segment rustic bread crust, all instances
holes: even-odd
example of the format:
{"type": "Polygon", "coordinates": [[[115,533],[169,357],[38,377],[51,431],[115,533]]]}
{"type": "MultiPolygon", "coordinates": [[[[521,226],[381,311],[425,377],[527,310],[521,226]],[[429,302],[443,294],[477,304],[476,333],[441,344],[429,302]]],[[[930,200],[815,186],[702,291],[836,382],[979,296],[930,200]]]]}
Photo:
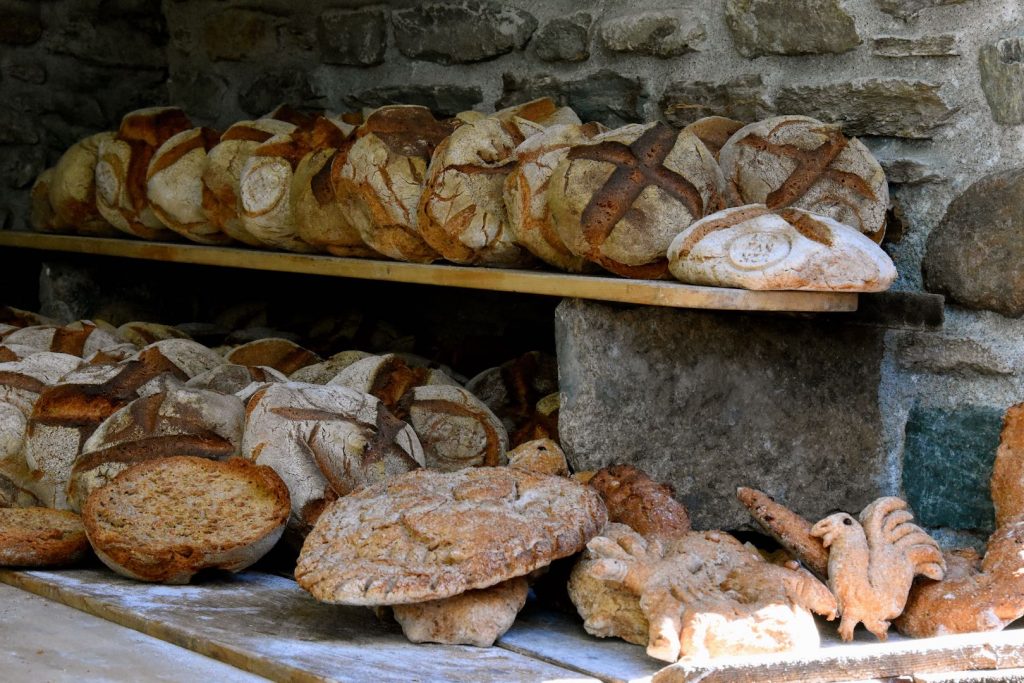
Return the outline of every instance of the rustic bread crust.
{"type": "Polygon", "coordinates": [[[407,638],[414,643],[460,644],[489,647],[512,626],[517,615],[525,604],[529,590],[528,581],[523,577],[517,577],[488,588],[470,591],[446,599],[393,606],[393,613],[407,638]]]}
{"type": "Polygon", "coordinates": [[[112,132],[101,132],[78,141],[64,153],[53,169],[53,175],[49,188],[49,199],[58,224],[78,234],[97,236],[111,236],[119,233],[100,213],[96,205],[95,167],[97,163],[100,143],[114,139],[116,134],[112,132]]]}
{"type": "Polygon", "coordinates": [[[179,456],[147,461],[123,471],[109,484],[93,492],[85,502],[82,517],[88,539],[99,558],[117,573],[137,580],[173,584],[187,583],[195,573],[205,569],[219,569],[236,572],[248,567],[271,549],[283,533],[290,505],[287,487],[271,468],[255,465],[241,458],[234,458],[225,462],[179,456]],[[223,500],[218,485],[232,494],[223,500]]]}
{"type": "Polygon", "coordinates": [[[599,492],[609,512],[609,521],[625,524],[642,536],[668,540],[685,536],[691,529],[689,514],[685,507],[674,498],[673,489],[652,479],[642,471],[630,465],[615,465],[599,470],[589,481],[589,485],[599,492]]]}
{"type": "Polygon", "coordinates": [[[576,553],[606,524],[607,513],[596,491],[565,478],[536,474],[511,468],[472,468],[450,473],[419,469],[386,483],[375,484],[336,501],[325,511],[303,546],[296,571],[298,583],[320,601],[356,605],[394,605],[446,598],[474,589],[485,588],[543,567],[556,559],[576,553]]]}
{"type": "Polygon", "coordinates": [[[229,243],[232,239],[209,220],[202,208],[203,194],[202,174],[207,162],[208,152],[219,142],[220,133],[205,127],[199,127],[180,132],[165,141],[155,153],[149,165],[146,180],[146,194],[151,208],[156,216],[166,227],[193,242],[210,245],[221,245],[229,243]]]}
{"type": "Polygon", "coordinates": [[[74,565],[86,557],[89,551],[89,545],[82,522],[77,514],[40,507],[24,508],[0,508],[0,567],[49,567],[74,565]]]}
{"type": "Polygon", "coordinates": [[[281,338],[267,338],[253,341],[239,346],[226,355],[226,361],[237,365],[254,366],[266,366],[274,369],[287,376],[301,368],[323,361],[317,354],[289,340],[281,338]]]}

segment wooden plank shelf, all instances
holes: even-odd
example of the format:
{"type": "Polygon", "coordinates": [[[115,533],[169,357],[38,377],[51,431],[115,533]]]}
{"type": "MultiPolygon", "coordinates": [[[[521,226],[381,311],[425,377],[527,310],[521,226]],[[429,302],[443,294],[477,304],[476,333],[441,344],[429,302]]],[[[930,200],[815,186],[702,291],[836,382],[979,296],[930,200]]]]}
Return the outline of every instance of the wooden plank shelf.
{"type": "Polygon", "coordinates": [[[757,291],[689,285],[668,281],[639,280],[552,272],[431,264],[421,264],[268,251],[235,247],[214,247],[191,244],[44,234],[0,230],[0,247],[43,250],[226,267],[318,275],[587,299],[665,307],[743,311],[802,312],[851,312],[857,309],[858,295],[854,293],[779,291],[757,291]]]}
{"type": "Polygon", "coordinates": [[[1024,662],[1024,629],[909,640],[892,631],[888,642],[880,642],[860,627],[852,644],[839,642],[834,623],[820,621],[821,647],[812,651],[665,664],[646,656],[644,648],[616,639],[599,639],[586,634],[579,619],[531,602],[494,648],[410,644],[396,624],[380,622],[368,609],[319,604],[290,578],[250,571],[235,575],[218,575],[188,586],[166,586],[129,581],[103,568],[54,571],[0,571],[0,582],[40,595],[273,680],[306,681],[414,680],[464,682],[519,681],[692,683],[833,682],[856,680],[907,680],[924,683],[1019,680],[1024,662]]]}

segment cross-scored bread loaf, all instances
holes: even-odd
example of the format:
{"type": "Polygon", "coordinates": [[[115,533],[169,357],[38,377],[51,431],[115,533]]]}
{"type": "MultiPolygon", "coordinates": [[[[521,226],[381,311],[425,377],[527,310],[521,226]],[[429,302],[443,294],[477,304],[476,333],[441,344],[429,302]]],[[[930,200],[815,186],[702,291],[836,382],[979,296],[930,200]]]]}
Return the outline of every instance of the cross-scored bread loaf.
{"type": "Polygon", "coordinates": [[[644,125],[634,124],[601,134],[584,143],[573,146],[556,168],[549,187],[548,201],[559,236],[573,254],[584,257],[619,275],[638,278],[665,278],[668,272],[665,254],[673,238],[685,227],[724,206],[723,177],[712,154],[693,132],[679,132],[662,123],[644,125]]]}
{"type": "Polygon", "coordinates": [[[241,458],[223,461],[177,456],[146,461],[123,471],[108,484],[92,493],[84,504],[82,517],[89,541],[100,560],[117,573],[137,580],[173,584],[186,584],[197,572],[207,569],[241,571],[255,562],[274,546],[283,532],[288,515],[289,499],[287,487],[271,468],[255,465],[241,458]]]}
{"type": "Polygon", "coordinates": [[[732,205],[764,204],[771,209],[793,207],[826,216],[866,234],[875,242],[881,242],[884,235],[889,196],[885,175],[880,165],[863,143],[855,138],[847,139],[838,126],[802,116],[780,116],[747,125],[735,133],[721,150],[720,159],[732,205]]]}
{"type": "Polygon", "coordinates": [[[165,141],[155,153],[149,165],[146,180],[146,193],[152,211],[165,226],[189,240],[200,244],[219,245],[229,243],[232,239],[211,222],[203,210],[203,190],[202,175],[207,163],[207,154],[219,141],[220,134],[210,128],[198,127],[180,132],[165,141]]]}
{"type": "Polygon", "coordinates": [[[177,387],[136,399],[107,418],[85,442],[71,469],[67,490],[68,505],[73,510],[79,511],[90,493],[111,480],[120,472],[134,464],[156,458],[176,455],[222,459],[239,455],[244,425],[244,406],[237,396],[185,387],[177,387]]]}
{"type": "Polygon", "coordinates": [[[172,239],[176,234],[167,229],[153,212],[146,195],[146,179],[149,163],[159,147],[174,135],[193,126],[182,109],[174,107],[159,107],[134,111],[125,115],[115,137],[102,139],[99,144],[95,175],[97,208],[102,216],[114,227],[133,236],[149,239],[172,239]]]}
{"type": "Polygon", "coordinates": [[[0,508],[0,567],[49,567],[73,565],[83,559],[89,551],[89,544],[79,515],[70,512],[38,507],[23,508],[0,508]]]}
{"type": "Polygon", "coordinates": [[[250,155],[260,144],[277,135],[285,135],[295,130],[295,124],[272,118],[264,118],[253,121],[240,121],[231,126],[221,135],[219,143],[207,153],[207,162],[202,174],[203,190],[203,211],[210,222],[228,236],[249,246],[262,246],[261,242],[247,231],[241,216],[242,208],[239,190],[239,183],[242,171],[250,155]]]}

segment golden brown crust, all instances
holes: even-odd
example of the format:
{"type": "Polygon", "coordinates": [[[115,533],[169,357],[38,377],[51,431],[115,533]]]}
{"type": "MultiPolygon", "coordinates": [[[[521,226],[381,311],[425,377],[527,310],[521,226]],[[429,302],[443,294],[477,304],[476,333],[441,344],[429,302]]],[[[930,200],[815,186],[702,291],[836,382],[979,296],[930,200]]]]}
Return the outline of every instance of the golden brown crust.
{"type": "Polygon", "coordinates": [[[710,116],[699,119],[684,128],[695,134],[705,145],[718,161],[721,149],[733,134],[744,127],[745,123],[720,116],[710,116]]]}
{"type": "Polygon", "coordinates": [[[0,508],[0,566],[11,567],[47,567],[72,565],[84,559],[89,550],[89,545],[80,517],[74,513],[46,508],[0,508]]]}
{"type": "Polygon", "coordinates": [[[828,575],[828,562],[829,552],[822,544],[820,539],[811,535],[812,523],[785,507],[763,492],[748,487],[738,487],[737,498],[743,504],[760,527],[808,568],[812,572],[820,578],[825,579],[828,575]]]}
{"type": "Polygon", "coordinates": [[[1006,412],[990,483],[991,495],[995,509],[996,525],[1000,526],[1015,517],[1024,514],[1024,402],[1010,407],[1006,412]]]}
{"type": "Polygon", "coordinates": [[[529,590],[528,581],[522,577],[517,577],[488,588],[469,591],[446,599],[393,606],[393,614],[409,640],[416,643],[462,644],[489,647],[510,628],[518,613],[525,604],[529,590]]]}
{"type": "Polygon", "coordinates": [[[230,352],[226,357],[228,362],[239,365],[254,366],[266,366],[288,375],[303,367],[323,361],[317,354],[289,340],[281,338],[268,338],[258,340],[241,345],[230,352]]]}
{"type": "Polygon", "coordinates": [[[410,603],[444,598],[520,576],[576,552],[606,524],[606,512],[597,493],[566,478],[540,475],[510,468],[473,468],[450,473],[421,470],[406,474],[388,483],[376,484],[337,500],[324,512],[305,544],[295,573],[299,584],[323,602],[365,605],[410,603]]]}
{"type": "Polygon", "coordinates": [[[630,465],[611,465],[600,470],[589,480],[589,485],[599,492],[607,507],[610,521],[625,524],[641,535],[665,540],[680,537],[689,532],[691,527],[687,509],[673,497],[673,490],[670,486],[656,482],[640,470],[630,465]]]}
{"type": "Polygon", "coordinates": [[[564,453],[557,443],[550,439],[543,438],[523,443],[507,453],[510,467],[521,469],[541,474],[560,476],[569,476],[568,464],[564,453]]]}
{"type": "Polygon", "coordinates": [[[185,583],[198,571],[209,567],[238,571],[251,564],[271,548],[283,530],[290,506],[287,487],[271,468],[255,465],[242,458],[233,458],[224,462],[181,456],[146,461],[124,470],[109,484],[93,492],[86,501],[82,513],[86,533],[99,558],[116,572],[138,580],[168,583],[185,583]],[[231,497],[225,500],[219,488],[226,490],[231,486],[231,497]],[[176,511],[176,494],[182,508],[176,511]],[[169,487],[180,486],[178,495],[169,487]]]}

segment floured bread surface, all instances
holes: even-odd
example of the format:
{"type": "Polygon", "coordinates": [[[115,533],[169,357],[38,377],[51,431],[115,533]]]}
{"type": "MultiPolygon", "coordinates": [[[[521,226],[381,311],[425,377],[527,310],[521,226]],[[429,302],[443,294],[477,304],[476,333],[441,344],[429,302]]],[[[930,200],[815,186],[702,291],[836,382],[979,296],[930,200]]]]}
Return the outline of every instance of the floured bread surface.
{"type": "Polygon", "coordinates": [[[304,537],[327,504],[361,486],[388,480],[424,464],[424,455],[416,435],[408,425],[393,416],[376,397],[344,387],[283,383],[269,385],[254,394],[247,407],[247,418],[243,442],[243,455],[254,462],[274,468],[286,483],[291,494],[292,514],[289,524],[289,531],[304,537]]]}
{"type": "Polygon", "coordinates": [[[518,613],[525,604],[529,589],[528,581],[523,577],[517,577],[488,588],[470,591],[445,599],[394,606],[393,613],[407,638],[414,643],[462,644],[489,647],[511,627],[518,613]]]}
{"type": "Polygon", "coordinates": [[[225,462],[187,457],[173,457],[148,461],[125,470],[110,483],[91,494],[83,509],[83,519],[89,540],[100,559],[117,573],[139,580],[175,584],[187,583],[195,573],[203,569],[214,568],[237,572],[252,564],[273,547],[283,532],[289,509],[288,489],[271,468],[258,466],[238,457],[225,462]]]}
{"type": "Polygon", "coordinates": [[[100,142],[114,139],[115,132],[101,132],[78,141],[66,150],[53,169],[52,181],[49,186],[49,200],[59,225],[68,227],[79,235],[109,236],[117,232],[99,213],[96,204],[95,170],[100,142]]]}
{"type": "Polygon", "coordinates": [[[571,253],[586,258],[619,275],[638,278],[664,278],[667,274],[666,251],[673,238],[693,222],[725,206],[724,180],[713,155],[692,131],[677,131],[661,122],[647,125],[633,124],[595,136],[587,142],[572,146],[564,159],[556,166],[548,191],[548,202],[558,234],[571,253]]]}
{"type": "Polygon", "coordinates": [[[291,381],[315,384],[326,384],[336,377],[351,365],[372,355],[366,352],[355,350],[347,350],[335,354],[322,362],[300,368],[288,376],[291,381]]]}
{"type": "Polygon", "coordinates": [[[431,384],[412,388],[397,405],[397,415],[411,424],[423,446],[427,467],[447,471],[469,467],[502,465],[507,462],[508,436],[504,426],[491,410],[466,389],[455,385],[431,384]]]}
{"type": "Polygon", "coordinates": [[[818,215],[796,208],[780,209],[774,212],[764,205],[749,205],[722,210],[694,223],[676,237],[668,248],[669,268],[675,277],[684,283],[756,290],[785,290],[874,292],[886,290],[896,278],[897,273],[891,258],[865,235],[824,215],[818,215]]]}
{"type": "Polygon", "coordinates": [[[772,209],[795,207],[826,216],[866,234],[876,242],[881,242],[884,233],[889,196],[885,175],[879,163],[859,140],[845,138],[839,126],[803,116],[780,116],[747,125],[735,133],[723,147],[719,157],[732,205],[763,203],[772,209]]]}
{"type": "Polygon", "coordinates": [[[146,180],[146,191],[150,206],[157,218],[168,228],[190,240],[202,244],[217,245],[229,243],[231,239],[209,220],[203,210],[203,191],[202,174],[207,162],[207,153],[219,142],[219,133],[209,128],[201,127],[180,132],[168,139],[156,152],[149,165],[146,180]]]}
{"type": "Polygon", "coordinates": [[[325,511],[303,546],[296,571],[298,583],[320,601],[359,605],[403,604],[450,597],[469,590],[483,588],[520,576],[579,551],[608,521],[605,508],[596,491],[568,479],[501,467],[465,469],[451,474],[419,469],[391,482],[373,485],[336,501],[325,511]]]}
{"type": "Polygon", "coordinates": [[[24,508],[0,508],[0,567],[47,567],[72,565],[84,558],[90,548],[81,520],[77,514],[40,507],[24,508]]]}

